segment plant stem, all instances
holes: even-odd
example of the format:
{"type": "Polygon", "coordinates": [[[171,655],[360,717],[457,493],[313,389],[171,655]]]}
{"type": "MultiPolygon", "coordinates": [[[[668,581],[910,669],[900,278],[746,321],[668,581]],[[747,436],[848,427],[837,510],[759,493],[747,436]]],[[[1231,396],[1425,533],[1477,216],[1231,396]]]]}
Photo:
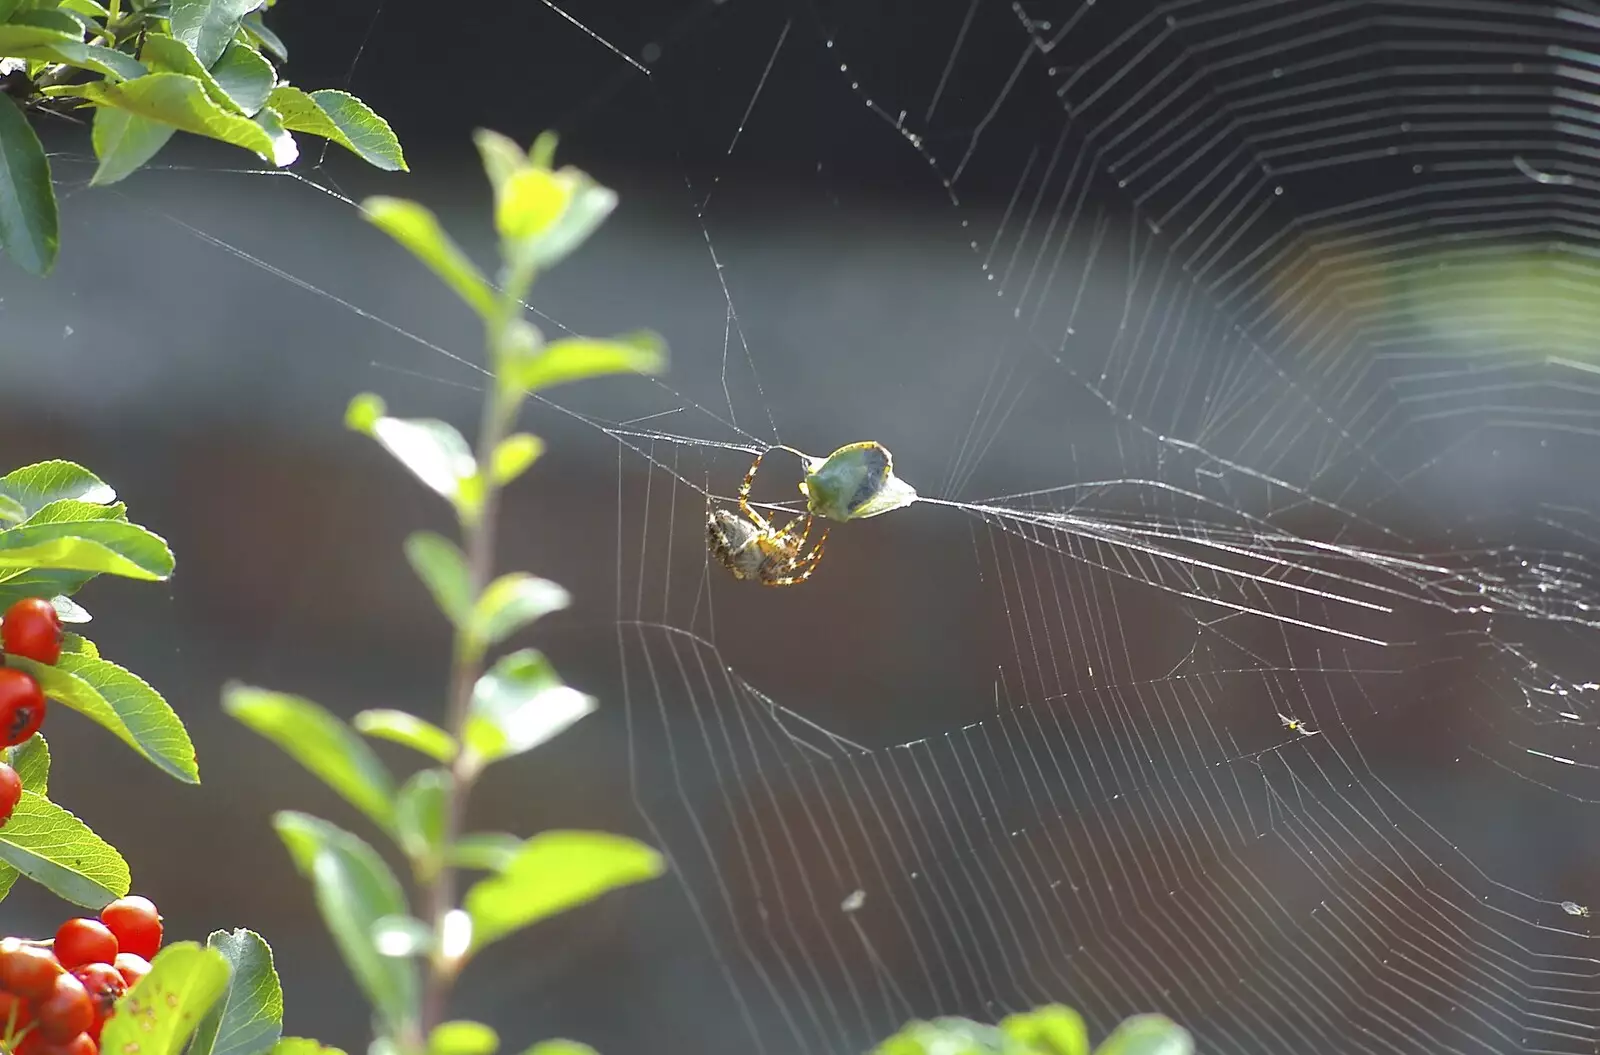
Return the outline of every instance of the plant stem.
{"type": "MultiPolygon", "coordinates": [[[[447,1017],[449,997],[461,962],[444,954],[441,944],[447,915],[456,907],[457,888],[456,871],[448,856],[463,827],[466,803],[478,771],[465,747],[464,733],[473,691],[483,667],[483,649],[462,627],[455,635],[445,728],[462,748],[448,771],[445,792],[442,858],[429,881],[424,884],[427,918],[435,944],[424,985],[420,1025],[422,1042],[447,1017]]],[[[491,379],[486,396],[475,453],[483,487],[481,504],[475,517],[464,520],[462,528],[470,597],[479,598],[492,577],[499,487],[489,470],[494,452],[504,438],[515,407],[508,408],[497,385],[491,379]]],[[[506,326],[503,321],[489,325],[487,344],[493,364],[506,326]]],[[[519,309],[514,301],[506,307],[506,316],[519,309]]]]}

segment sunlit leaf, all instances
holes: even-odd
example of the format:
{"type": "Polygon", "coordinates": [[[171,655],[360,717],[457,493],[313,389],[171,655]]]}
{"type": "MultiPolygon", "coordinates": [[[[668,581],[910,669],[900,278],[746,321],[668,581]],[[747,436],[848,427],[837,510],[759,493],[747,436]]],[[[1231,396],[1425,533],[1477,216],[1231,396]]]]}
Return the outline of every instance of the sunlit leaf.
{"type": "Polygon", "coordinates": [[[26,515],[31,515],[53,502],[64,499],[72,499],[93,504],[108,505],[116,501],[115,491],[83,466],[64,460],[52,460],[23,466],[0,477],[0,493],[20,503],[26,515]]]}
{"type": "Polygon", "coordinates": [[[406,746],[442,763],[451,764],[459,750],[454,739],[442,729],[422,719],[403,711],[386,709],[375,709],[360,712],[353,719],[354,728],[366,736],[386,740],[406,746]]]}
{"type": "Polygon", "coordinates": [[[91,140],[99,164],[89,183],[94,186],[102,186],[118,182],[142,167],[158,153],[178,130],[174,126],[109,107],[100,107],[94,114],[91,140]]]}
{"type": "Polygon", "coordinates": [[[455,503],[459,509],[468,504],[464,499],[465,485],[477,475],[476,461],[466,441],[454,426],[436,419],[404,419],[387,416],[371,416],[372,404],[370,398],[357,396],[347,411],[346,420],[350,426],[371,436],[426,486],[455,503]]]}
{"type": "Polygon", "coordinates": [[[273,141],[273,153],[270,159],[276,166],[283,167],[291,164],[299,157],[299,147],[293,136],[283,125],[279,116],[268,107],[254,114],[252,120],[266,131],[273,141]]]}
{"type": "Polygon", "coordinates": [[[473,947],[479,949],[521,928],[625,886],[635,884],[662,874],[664,861],[658,852],[632,839],[604,832],[550,831],[530,838],[500,873],[480,880],[468,890],[463,904],[473,921],[473,947]]]}
{"type": "Polygon", "coordinates": [[[562,683],[557,673],[542,654],[529,648],[501,657],[475,685],[463,734],[464,746],[485,763],[527,751],[547,741],[595,709],[596,700],[562,683]]]}
{"type": "Polygon", "coordinates": [[[168,124],[180,130],[214,139],[249,150],[269,161],[273,155],[273,144],[267,132],[247,118],[226,109],[211,98],[202,82],[198,78],[180,73],[160,72],[120,83],[92,82],[81,87],[82,96],[98,105],[113,107],[137,116],[168,124]]]}
{"type": "Polygon", "coordinates": [[[372,938],[374,946],[381,955],[388,957],[405,957],[425,954],[432,947],[432,934],[426,923],[412,916],[406,915],[381,916],[373,925],[372,938]]]}
{"type": "Polygon", "coordinates": [[[523,150],[511,138],[492,130],[480,128],[474,131],[473,138],[480,155],[485,172],[498,198],[503,192],[505,184],[515,173],[528,166],[528,160],[523,150]]]}
{"type": "Polygon", "coordinates": [[[406,248],[484,319],[491,318],[498,310],[497,294],[462,249],[450,238],[431,211],[418,203],[398,198],[375,196],[362,201],[362,209],[368,220],[406,248]]]}
{"type": "Polygon", "coordinates": [[[47,743],[42,733],[36,733],[21,744],[0,750],[0,756],[16,771],[24,789],[34,792],[42,796],[47,794],[48,778],[51,760],[47,743]]]}
{"type": "MultiPolygon", "coordinates": [[[[59,214],[48,162],[41,143],[25,116],[9,96],[0,94],[0,246],[18,265],[35,276],[43,276],[52,269],[59,249],[59,214]]],[[[0,54],[15,54],[5,48],[4,41],[6,26],[0,26],[0,54]]]]}
{"type": "Polygon", "coordinates": [[[172,0],[169,15],[172,35],[189,46],[204,66],[209,67],[216,62],[234,36],[243,17],[260,6],[260,0],[172,0]]]}
{"type": "Polygon", "coordinates": [[[26,670],[35,677],[47,697],[81,713],[113,733],[162,770],[185,783],[200,783],[193,743],[181,721],[166,700],[155,689],[128,670],[92,654],[64,652],[54,667],[16,656],[7,657],[8,664],[26,670]]]}
{"type": "Polygon", "coordinates": [[[430,1034],[427,1041],[429,1055],[490,1055],[497,1050],[500,1041],[496,1032],[488,1026],[476,1021],[459,1020],[441,1023],[430,1034]]]}
{"type": "Polygon", "coordinates": [[[492,832],[479,832],[461,835],[456,841],[449,855],[449,862],[456,867],[485,871],[502,871],[521,849],[524,840],[510,833],[492,832]]]}
{"type": "Polygon", "coordinates": [[[515,389],[532,392],[562,384],[618,373],[658,373],[666,366],[665,346],[659,336],[646,330],[611,340],[580,337],[563,339],[549,343],[530,355],[518,357],[503,364],[504,382],[515,389]]]}
{"type": "Polygon", "coordinates": [[[228,960],[216,949],[203,947],[193,942],[179,942],[162,949],[151,962],[151,971],[119,999],[114,1012],[106,1021],[99,1046],[103,1051],[128,1055],[178,1055],[228,985],[230,971],[228,960]]]}
{"type": "Polygon", "coordinates": [[[229,44],[209,72],[217,85],[240,111],[247,115],[254,115],[264,107],[276,81],[276,72],[270,62],[253,48],[235,42],[229,44]]]}
{"type": "Polygon", "coordinates": [[[552,582],[519,572],[505,574],[490,583],[478,600],[471,614],[472,637],[485,645],[492,646],[539,618],[569,606],[571,598],[567,590],[552,582]]]}
{"type": "Polygon", "coordinates": [[[223,690],[223,710],[283,749],[287,754],[387,831],[393,830],[395,790],[392,777],[368,744],[336,716],[311,701],[295,696],[230,682],[223,690]]]}
{"type": "Polygon", "coordinates": [[[270,1050],[269,1055],[347,1055],[342,1049],[323,1045],[319,1042],[310,1038],[294,1037],[286,1037],[279,1040],[275,1046],[270,1050]]]}
{"type": "Polygon", "coordinates": [[[135,579],[154,580],[166,579],[173,572],[174,560],[165,540],[143,528],[124,520],[94,520],[32,524],[26,523],[0,531],[0,569],[19,568],[39,568],[113,574],[135,579]]]}
{"type": "Polygon", "coordinates": [[[395,820],[396,837],[402,848],[411,859],[436,864],[442,852],[445,825],[446,791],[449,785],[449,773],[438,769],[426,769],[413,774],[402,787],[396,799],[395,820]]]}
{"type": "Polygon", "coordinates": [[[225,957],[231,969],[226,990],[200,1022],[188,1055],[259,1055],[274,1046],[282,1032],[283,1006],[281,985],[274,967],[271,949],[259,935],[245,928],[229,932],[217,931],[208,936],[207,945],[225,957]]]}
{"type": "Polygon", "coordinates": [[[416,532],[407,537],[404,548],[409,563],[434,598],[439,608],[454,625],[464,624],[472,608],[472,592],[469,573],[464,555],[454,543],[434,532],[416,532]]]}
{"type": "Polygon", "coordinates": [[[544,443],[537,437],[523,432],[508,437],[497,446],[493,453],[490,470],[495,483],[503,487],[518,477],[541,456],[544,450],[544,443]]]}
{"type": "Polygon", "coordinates": [[[373,941],[374,927],[382,917],[409,915],[403,889],[381,857],[363,839],[307,814],[286,811],[275,814],[275,825],[301,873],[311,879],[322,916],[356,982],[393,1032],[401,1032],[416,1008],[420,986],[416,964],[413,960],[383,956],[373,941]]]}
{"type": "Polygon", "coordinates": [[[524,1055],[599,1055],[594,1049],[587,1045],[574,1041],[563,1039],[553,1039],[540,1042],[525,1050],[524,1055]]]}
{"type": "Polygon", "coordinates": [[[278,35],[263,24],[259,10],[246,16],[241,25],[246,33],[281,62],[288,62],[287,47],[278,35]]]}
{"type": "Polygon", "coordinates": [[[376,168],[387,171],[407,171],[407,165],[398,139],[387,122],[354,96],[335,90],[321,90],[308,93],[288,85],[278,85],[268,97],[267,104],[282,115],[287,128],[327,139],[345,148],[376,168]]]}
{"type": "Polygon", "coordinates": [[[1184,1028],[1164,1016],[1156,1014],[1146,1014],[1130,1017],[1121,1023],[1096,1051],[1096,1055],[1192,1055],[1194,1048],[1193,1038],[1184,1028]]]}
{"type": "Polygon", "coordinates": [[[40,795],[26,788],[8,823],[0,827],[0,859],[71,903],[96,910],[129,892],[130,876],[127,864],[116,851],[73,814],[40,795]]]}
{"type": "Polygon", "coordinates": [[[1042,1055],[1090,1055],[1091,1047],[1087,1025],[1081,1015],[1073,1009],[1062,1005],[1049,1005],[1006,1017],[998,1025],[1003,1033],[1042,1055]]]}

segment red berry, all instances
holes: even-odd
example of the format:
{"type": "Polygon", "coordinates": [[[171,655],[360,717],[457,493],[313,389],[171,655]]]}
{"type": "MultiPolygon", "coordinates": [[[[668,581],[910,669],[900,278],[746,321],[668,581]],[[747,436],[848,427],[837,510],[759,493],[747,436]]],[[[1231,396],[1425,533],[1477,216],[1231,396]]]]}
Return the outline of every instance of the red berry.
{"type": "Polygon", "coordinates": [[[110,1015],[118,998],[122,996],[128,987],[124,979],[115,967],[105,963],[91,963],[76,968],[72,973],[83,985],[88,993],[94,1006],[94,1020],[88,1032],[97,1041],[106,1018],[110,1015]]]}
{"type": "Polygon", "coordinates": [[[92,1027],[95,1015],[94,1005],[84,985],[74,975],[64,973],[58,976],[50,993],[36,1004],[36,1015],[39,1029],[47,1039],[59,1043],[68,1041],[92,1027]]]}
{"type": "Polygon", "coordinates": [[[58,1043],[46,1040],[29,1050],[24,1051],[20,1055],[98,1055],[98,1044],[94,1037],[88,1032],[79,1034],[66,1042],[58,1043]]]}
{"type": "Polygon", "coordinates": [[[6,653],[18,655],[48,665],[56,665],[61,653],[63,629],[59,616],[51,602],[41,598],[26,598],[16,602],[6,611],[0,624],[0,645],[6,653]]]}
{"type": "Polygon", "coordinates": [[[0,987],[25,999],[37,1001],[51,994],[56,979],[64,975],[64,969],[49,950],[8,940],[0,948],[0,987]]]}
{"type": "Polygon", "coordinates": [[[97,964],[108,965],[113,961],[119,950],[118,940],[106,925],[98,920],[86,918],[76,918],[64,922],[56,933],[54,947],[55,956],[62,966],[70,970],[85,964],[97,964]]]}
{"type": "Polygon", "coordinates": [[[9,747],[23,743],[38,731],[45,715],[45,699],[35,677],[25,672],[11,667],[0,667],[0,747],[9,747]]]}
{"type": "Polygon", "coordinates": [[[162,935],[161,917],[154,905],[148,898],[132,895],[112,901],[100,913],[100,919],[116,937],[120,949],[151,960],[161,945],[162,935]]]}
{"type": "Polygon", "coordinates": [[[14,768],[4,762],[0,762],[0,827],[7,823],[21,798],[23,787],[19,776],[14,768]]]}
{"type": "Polygon", "coordinates": [[[132,988],[151,971],[151,965],[147,959],[134,953],[124,952],[119,952],[114,961],[114,966],[123,979],[128,989],[132,988]]]}
{"type": "Polygon", "coordinates": [[[34,1020],[31,1008],[26,1000],[9,992],[0,990],[0,1041],[9,1036],[14,1037],[25,1029],[34,1020]]]}

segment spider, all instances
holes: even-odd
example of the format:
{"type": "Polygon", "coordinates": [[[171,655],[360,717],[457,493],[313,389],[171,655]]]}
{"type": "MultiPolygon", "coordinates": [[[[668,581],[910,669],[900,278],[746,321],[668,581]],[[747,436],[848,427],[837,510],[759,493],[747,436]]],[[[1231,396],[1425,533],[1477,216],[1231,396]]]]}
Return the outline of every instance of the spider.
{"type": "Polygon", "coordinates": [[[709,513],[707,526],[709,550],[738,580],[753,579],[767,586],[789,586],[805,581],[814,571],[822,556],[828,531],[827,524],[816,542],[808,551],[807,543],[815,518],[813,514],[797,515],[781,528],[776,528],[749,504],[749,493],[765,452],[758,454],[744,478],[739,491],[739,506],[743,518],[727,509],[715,509],[709,513]],[[803,518],[804,524],[798,535],[794,529],[803,518]]]}

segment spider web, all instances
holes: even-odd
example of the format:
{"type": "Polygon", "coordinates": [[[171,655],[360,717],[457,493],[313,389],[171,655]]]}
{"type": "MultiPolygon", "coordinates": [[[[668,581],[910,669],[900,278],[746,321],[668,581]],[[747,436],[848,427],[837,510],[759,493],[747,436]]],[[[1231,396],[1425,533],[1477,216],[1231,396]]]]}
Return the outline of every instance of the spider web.
{"type": "MultiPolygon", "coordinates": [[[[684,305],[668,377],[625,382],[625,397],[559,393],[539,417],[615,441],[615,516],[583,529],[615,538],[582,554],[611,567],[628,778],[641,826],[671,858],[675,885],[654,904],[683,925],[671,985],[631,1012],[686,1050],[861,1051],[909,1017],[955,1012],[990,1018],[1047,1000],[1080,1006],[1100,1035],[1126,1014],[1157,1009],[1190,1026],[1204,1052],[1590,1052],[1600,1049],[1600,993],[1593,935],[1597,672],[1595,250],[1600,13],[1586,5],[1436,2],[969,3],[715,5],[663,28],[550,2],[543,33],[566,34],[601,80],[562,100],[594,128],[618,112],[659,126],[638,148],[682,177],[661,242],[693,264],[641,297],[684,305]],[[735,583],[706,556],[706,506],[730,500],[753,455],[781,442],[818,454],[860,438],[882,441],[926,501],[871,521],[835,526],[815,578],[783,591],[735,583]]],[[[358,304],[333,275],[230,235],[224,219],[168,202],[161,213],[206,244],[331,305],[381,343],[378,366],[474,386],[472,356],[431,337],[402,303],[358,304]]],[[[616,328],[552,276],[558,292],[534,305],[546,330],[616,328]]],[[[345,188],[319,165],[275,185],[335,205],[340,229],[358,227],[345,188]]],[[[774,452],[756,480],[757,505],[793,511],[798,464],[774,452]]]]}

